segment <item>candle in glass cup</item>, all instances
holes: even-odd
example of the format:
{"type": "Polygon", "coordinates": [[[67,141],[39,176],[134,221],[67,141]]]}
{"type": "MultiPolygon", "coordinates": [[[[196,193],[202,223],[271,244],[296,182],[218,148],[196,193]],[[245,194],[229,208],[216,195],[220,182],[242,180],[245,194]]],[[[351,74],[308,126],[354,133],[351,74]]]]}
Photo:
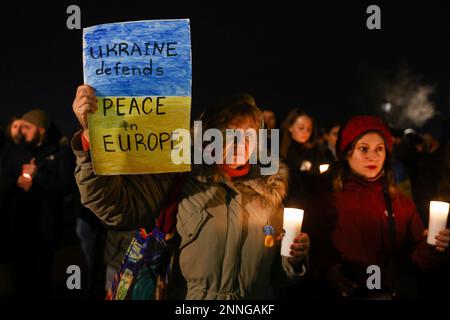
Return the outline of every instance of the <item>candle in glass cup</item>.
{"type": "Polygon", "coordinates": [[[290,247],[294,240],[294,238],[300,234],[302,225],[304,211],[302,209],[290,208],[284,208],[283,230],[284,234],[281,245],[281,255],[284,256],[290,257],[290,251],[291,251],[290,247]]]}
{"type": "Polygon", "coordinates": [[[438,201],[430,201],[429,220],[429,225],[428,230],[427,243],[431,245],[436,245],[436,241],[435,237],[439,234],[440,231],[446,229],[447,221],[449,210],[449,203],[438,201]]]}

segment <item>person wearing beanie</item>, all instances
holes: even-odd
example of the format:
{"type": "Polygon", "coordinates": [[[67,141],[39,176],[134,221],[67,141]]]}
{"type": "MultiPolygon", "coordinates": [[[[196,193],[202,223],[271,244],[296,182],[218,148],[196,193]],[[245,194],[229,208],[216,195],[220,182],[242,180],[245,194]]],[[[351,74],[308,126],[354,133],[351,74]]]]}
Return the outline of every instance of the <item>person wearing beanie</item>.
{"type": "Polygon", "coordinates": [[[47,115],[43,110],[39,109],[33,109],[22,116],[21,121],[22,119],[21,133],[24,137],[26,142],[38,146],[42,145],[46,136],[46,132],[47,132],[50,126],[50,121],[47,115]]]}
{"type": "MultiPolygon", "coordinates": [[[[418,286],[414,283],[420,273],[436,269],[449,258],[449,241],[450,229],[442,230],[436,238],[436,246],[429,245],[426,241],[426,230],[412,200],[401,193],[396,185],[390,161],[393,147],[393,138],[387,126],[381,118],[374,116],[354,116],[339,131],[336,149],[339,160],[332,167],[329,173],[332,193],[330,197],[319,197],[323,203],[328,198],[327,210],[321,207],[320,211],[310,212],[310,216],[324,216],[324,212],[328,212],[329,222],[315,228],[325,228],[324,225],[332,226],[328,234],[330,247],[322,252],[316,252],[318,260],[326,262],[323,277],[333,297],[364,299],[406,299],[419,297],[418,286]],[[381,286],[370,291],[367,285],[369,276],[373,273],[367,273],[368,266],[379,266],[381,286]]],[[[311,240],[315,240],[315,232],[311,232],[311,240]]],[[[316,258],[312,250],[311,259],[316,258]]]]}
{"type": "Polygon", "coordinates": [[[30,284],[43,298],[51,294],[51,276],[54,253],[61,235],[62,227],[63,197],[72,191],[75,184],[72,173],[74,169],[74,160],[68,147],[58,144],[61,135],[44,111],[36,109],[24,114],[21,118],[20,131],[24,139],[28,152],[20,155],[13,150],[7,155],[8,159],[14,159],[18,169],[11,173],[13,183],[8,191],[10,203],[11,218],[10,227],[12,241],[10,243],[11,272],[14,296],[20,297],[30,289],[30,284]]]}

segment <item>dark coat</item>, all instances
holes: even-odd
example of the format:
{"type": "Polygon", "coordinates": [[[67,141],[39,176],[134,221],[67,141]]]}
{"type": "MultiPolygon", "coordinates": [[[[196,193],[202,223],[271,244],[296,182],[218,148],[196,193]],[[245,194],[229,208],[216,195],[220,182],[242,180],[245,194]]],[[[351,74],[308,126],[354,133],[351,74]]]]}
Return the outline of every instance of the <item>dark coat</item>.
{"type": "Polygon", "coordinates": [[[391,291],[396,291],[403,297],[418,297],[416,280],[421,271],[436,270],[449,256],[437,252],[434,248],[426,243],[423,223],[412,200],[399,192],[391,196],[392,208],[395,222],[396,242],[396,250],[392,252],[389,240],[389,228],[387,210],[383,190],[384,178],[370,182],[355,176],[350,176],[344,183],[343,191],[333,193],[332,205],[336,212],[335,227],[331,235],[331,241],[339,257],[338,263],[343,264],[343,273],[364,290],[368,276],[367,267],[371,265],[380,266],[381,272],[382,288],[391,291]]]}
{"type": "Polygon", "coordinates": [[[3,162],[7,185],[2,205],[10,212],[9,231],[10,231],[7,252],[12,264],[14,287],[18,294],[29,286],[31,280],[37,289],[44,296],[49,293],[50,277],[52,269],[53,255],[62,233],[63,202],[64,196],[73,190],[74,183],[73,172],[73,157],[68,146],[48,142],[39,147],[27,148],[25,153],[21,147],[13,147],[4,156],[3,162]],[[22,165],[30,162],[34,157],[37,168],[37,172],[33,178],[31,189],[26,192],[17,186],[17,180],[22,171],[22,165]]]}
{"type": "Polygon", "coordinates": [[[292,197],[288,206],[298,206],[305,210],[304,224],[302,229],[310,235],[312,245],[310,250],[311,274],[311,282],[308,287],[320,298],[329,298],[335,296],[327,280],[327,271],[334,265],[342,264],[342,274],[360,286],[361,290],[357,293],[363,298],[366,294],[367,266],[378,265],[381,270],[382,289],[401,291],[402,297],[409,298],[418,296],[417,277],[425,271],[437,270],[448,259],[449,255],[440,253],[426,243],[426,238],[423,234],[424,226],[412,200],[399,192],[391,199],[395,221],[397,251],[392,255],[390,248],[388,219],[383,190],[384,179],[372,182],[354,176],[350,176],[344,183],[343,191],[331,193],[330,180],[324,178],[321,185],[306,199],[298,195],[297,201],[292,197]]]}
{"type": "MultiPolygon", "coordinates": [[[[376,264],[381,266],[385,264],[387,260],[389,241],[388,236],[389,232],[387,212],[383,192],[383,180],[369,182],[352,176],[344,185],[343,191],[334,193],[334,205],[337,210],[337,218],[336,227],[332,235],[332,239],[336,248],[341,254],[343,259],[365,266],[376,264]]],[[[426,244],[426,239],[423,234],[425,229],[413,201],[399,192],[392,199],[392,204],[396,230],[396,241],[399,254],[406,255],[419,267],[424,270],[432,268],[438,264],[440,260],[433,247],[426,244]]]]}
{"type": "MultiPolygon", "coordinates": [[[[72,174],[74,169],[72,157],[69,147],[63,146],[46,144],[41,147],[35,148],[28,157],[21,162],[22,164],[30,162],[33,157],[37,166],[37,172],[33,179],[33,183],[31,189],[27,192],[17,187],[16,183],[12,188],[11,209],[13,215],[13,230],[19,229],[32,231],[40,240],[54,244],[57,238],[59,232],[62,216],[63,200],[63,196],[73,191],[74,181],[72,174]]],[[[18,173],[14,172],[16,175],[14,179],[17,182],[18,173]]]]}
{"type": "Polygon", "coordinates": [[[292,198],[292,191],[294,191],[298,194],[306,196],[315,188],[315,185],[320,174],[319,166],[323,163],[327,163],[323,154],[318,146],[313,146],[309,148],[296,142],[292,142],[288,150],[287,156],[284,160],[289,169],[289,193],[288,198],[292,198]]]}

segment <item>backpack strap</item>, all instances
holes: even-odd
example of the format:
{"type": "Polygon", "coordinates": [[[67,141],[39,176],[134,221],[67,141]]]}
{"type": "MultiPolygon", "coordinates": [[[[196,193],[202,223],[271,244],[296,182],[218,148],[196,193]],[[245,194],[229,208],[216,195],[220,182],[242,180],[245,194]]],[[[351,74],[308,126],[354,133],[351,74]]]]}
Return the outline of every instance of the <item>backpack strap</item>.
{"type": "Polygon", "coordinates": [[[392,200],[388,190],[387,184],[385,184],[383,192],[388,216],[388,221],[390,249],[388,253],[388,263],[387,268],[389,275],[390,290],[390,294],[393,299],[398,297],[398,292],[397,283],[395,278],[397,275],[399,266],[398,266],[396,237],[396,233],[395,220],[393,211],[392,200]]]}
{"type": "Polygon", "coordinates": [[[157,228],[166,234],[166,241],[168,236],[173,237],[176,227],[176,216],[178,212],[178,204],[180,200],[181,196],[181,192],[185,181],[188,174],[181,173],[175,178],[173,186],[169,195],[158,217],[156,224],[157,228]]]}
{"type": "Polygon", "coordinates": [[[383,194],[384,196],[387,214],[388,216],[389,240],[390,244],[390,254],[391,256],[395,254],[397,245],[396,244],[396,230],[395,221],[392,204],[392,200],[389,193],[387,186],[385,185],[383,194]]]}
{"type": "Polygon", "coordinates": [[[160,267],[154,270],[157,272],[157,279],[154,281],[156,285],[155,294],[155,299],[164,299],[166,296],[166,288],[171,276],[174,260],[174,253],[162,254],[162,247],[156,248],[153,241],[161,242],[165,246],[165,242],[174,237],[176,230],[176,216],[178,212],[178,203],[181,196],[181,191],[187,176],[184,172],[176,176],[174,180],[173,186],[163,205],[155,225],[153,229],[149,231],[144,228],[136,230],[135,235],[132,240],[123,259],[120,271],[115,274],[111,287],[107,294],[106,300],[123,300],[129,298],[132,283],[140,269],[145,267],[148,259],[155,261],[160,267]]]}

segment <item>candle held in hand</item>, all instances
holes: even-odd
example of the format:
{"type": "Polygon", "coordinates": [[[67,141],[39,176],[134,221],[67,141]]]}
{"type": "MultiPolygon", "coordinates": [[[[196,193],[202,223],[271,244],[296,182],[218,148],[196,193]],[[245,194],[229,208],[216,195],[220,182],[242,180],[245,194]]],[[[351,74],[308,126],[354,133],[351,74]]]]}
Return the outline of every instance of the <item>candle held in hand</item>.
{"type": "Polygon", "coordinates": [[[281,255],[284,256],[290,257],[290,251],[291,251],[290,247],[294,240],[294,238],[300,234],[303,220],[303,216],[304,212],[302,209],[290,208],[285,208],[284,211],[283,227],[284,235],[282,240],[281,249],[281,255]]]}
{"type": "Polygon", "coordinates": [[[327,171],[328,170],[330,165],[328,164],[321,164],[319,167],[320,172],[321,174],[327,171]]]}
{"type": "Polygon", "coordinates": [[[449,210],[449,203],[437,201],[430,201],[429,221],[428,234],[427,239],[427,243],[431,245],[436,245],[436,241],[435,237],[439,234],[440,231],[446,229],[447,221],[449,210]]]}

